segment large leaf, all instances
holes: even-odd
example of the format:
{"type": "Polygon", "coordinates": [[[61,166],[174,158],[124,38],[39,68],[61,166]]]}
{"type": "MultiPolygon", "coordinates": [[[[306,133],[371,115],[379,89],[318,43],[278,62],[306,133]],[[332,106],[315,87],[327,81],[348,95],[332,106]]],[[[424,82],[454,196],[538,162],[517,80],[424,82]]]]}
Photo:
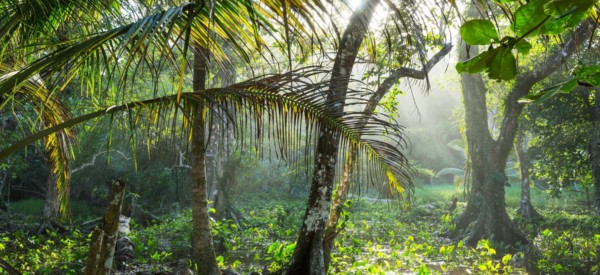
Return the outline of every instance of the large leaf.
{"type": "Polygon", "coordinates": [[[488,45],[493,41],[498,42],[499,38],[498,34],[494,25],[490,20],[476,19],[474,20],[470,20],[466,22],[460,27],[460,31],[462,39],[467,43],[471,45],[488,45]]]}
{"type": "Polygon", "coordinates": [[[600,65],[583,65],[576,68],[574,73],[577,78],[586,83],[596,87],[600,87],[600,65]]]}
{"type": "Polygon", "coordinates": [[[570,0],[566,1],[562,0],[553,0],[555,1],[550,1],[544,4],[544,9],[545,13],[552,16],[552,17],[549,21],[545,23],[540,32],[547,34],[559,34],[570,28],[574,27],[585,18],[595,13],[594,9],[591,9],[595,1],[593,0],[570,0]]]}
{"type": "Polygon", "coordinates": [[[483,52],[469,60],[457,63],[456,68],[459,73],[465,72],[468,73],[478,73],[486,70],[490,79],[505,80],[513,79],[516,75],[516,61],[514,56],[511,51],[510,47],[504,45],[497,48],[492,48],[484,52],[483,52]]]}
{"type": "Polygon", "coordinates": [[[539,102],[547,99],[559,93],[566,93],[570,92],[575,89],[578,85],[578,79],[572,79],[542,90],[532,94],[530,94],[519,100],[520,103],[528,103],[539,102]]]}
{"type": "Polygon", "coordinates": [[[490,57],[492,52],[488,50],[488,51],[483,52],[472,58],[466,61],[462,62],[458,62],[456,65],[456,70],[460,73],[464,72],[473,74],[474,73],[478,73],[484,71],[488,67],[490,57]]]}
{"type": "Polygon", "coordinates": [[[553,16],[558,17],[565,17],[570,15],[577,14],[585,13],[588,9],[594,5],[595,0],[552,0],[547,2],[543,5],[546,13],[553,16]]]}
{"type": "Polygon", "coordinates": [[[489,54],[494,58],[489,58],[490,62],[488,65],[488,75],[490,79],[503,80],[509,80],[513,79],[516,75],[516,61],[514,56],[511,50],[508,46],[502,46],[493,50],[493,53],[489,54]]]}
{"type": "Polygon", "coordinates": [[[533,0],[520,7],[515,13],[514,17],[513,30],[518,36],[522,36],[530,31],[533,34],[537,33],[540,30],[536,29],[543,21],[547,20],[548,16],[545,12],[544,7],[545,0],[533,0]]]}

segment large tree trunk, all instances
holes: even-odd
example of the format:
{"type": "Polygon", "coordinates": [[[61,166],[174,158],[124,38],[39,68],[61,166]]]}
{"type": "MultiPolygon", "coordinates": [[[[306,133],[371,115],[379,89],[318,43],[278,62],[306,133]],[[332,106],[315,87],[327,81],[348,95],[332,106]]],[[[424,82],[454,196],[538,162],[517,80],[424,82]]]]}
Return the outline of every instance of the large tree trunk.
{"type": "MultiPolygon", "coordinates": [[[[319,137],[315,155],[315,163],[307,207],[295,249],[290,263],[286,270],[287,274],[324,274],[328,271],[325,263],[323,247],[323,236],[326,224],[328,220],[336,168],[339,143],[339,135],[322,123],[319,130],[319,137]]],[[[332,114],[342,117],[344,108],[344,102],[351,74],[359,48],[364,38],[375,8],[379,4],[379,0],[366,1],[362,7],[356,10],[350,19],[341,40],[332,71],[331,82],[325,103],[332,107],[332,114]]]]}
{"type": "Polygon", "coordinates": [[[525,158],[524,143],[525,142],[523,137],[524,135],[523,130],[520,130],[516,137],[515,146],[515,150],[517,155],[520,168],[521,178],[521,187],[520,206],[517,213],[523,217],[530,219],[537,219],[542,217],[533,207],[531,203],[530,189],[529,170],[529,164],[525,158]]]}
{"type": "MultiPolygon", "coordinates": [[[[506,158],[498,156],[508,156],[508,152],[497,152],[496,144],[489,131],[485,88],[481,74],[462,74],[461,79],[463,98],[463,102],[465,106],[466,133],[468,153],[471,160],[471,192],[465,212],[458,218],[456,226],[458,232],[467,234],[466,239],[466,244],[475,246],[480,239],[492,239],[496,241],[512,244],[519,242],[526,243],[524,236],[511,220],[506,212],[504,187],[507,181],[507,177],[504,173],[506,158]]],[[[462,50],[459,54],[459,60],[466,60],[467,50],[462,50]]]]}
{"type": "Polygon", "coordinates": [[[596,215],[600,215],[600,97],[600,89],[595,87],[595,95],[594,104],[591,111],[592,133],[589,142],[589,148],[590,164],[592,172],[594,189],[594,203],[595,207],[596,215]]]}
{"type": "MultiPolygon", "coordinates": [[[[518,119],[524,106],[517,101],[528,94],[534,85],[559,69],[566,59],[570,57],[581,44],[589,35],[592,25],[588,20],[581,24],[567,43],[539,63],[535,69],[527,72],[517,79],[512,89],[504,100],[504,110],[502,122],[497,140],[493,140],[488,127],[485,88],[480,74],[471,75],[463,73],[461,77],[463,100],[465,107],[466,135],[471,166],[471,176],[472,192],[470,196],[464,213],[456,220],[456,234],[466,233],[466,243],[475,246],[480,239],[488,239],[510,245],[527,242],[523,234],[508,217],[505,207],[504,184],[508,181],[504,171],[507,158],[515,138],[518,119]]],[[[474,56],[475,50],[469,55],[466,50],[461,50],[459,54],[459,60],[466,60],[468,56],[474,56]]]]}
{"type": "MultiPolygon", "coordinates": [[[[209,216],[205,156],[205,120],[202,114],[204,107],[203,102],[198,102],[197,104],[192,127],[191,177],[192,187],[192,221],[193,225],[192,240],[192,244],[193,256],[198,274],[205,275],[220,274],[214,251],[213,243],[213,239],[209,222],[209,216]]],[[[201,91],[205,89],[208,61],[208,53],[206,50],[197,48],[194,52],[193,83],[193,88],[195,92],[201,91]]]]}

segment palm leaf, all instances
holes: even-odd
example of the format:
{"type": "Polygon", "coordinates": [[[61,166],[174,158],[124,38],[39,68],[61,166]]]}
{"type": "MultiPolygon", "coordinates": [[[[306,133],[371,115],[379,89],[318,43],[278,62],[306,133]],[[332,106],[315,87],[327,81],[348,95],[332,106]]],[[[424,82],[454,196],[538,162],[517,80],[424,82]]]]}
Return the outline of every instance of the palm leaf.
{"type": "MultiPolygon", "coordinates": [[[[329,81],[314,81],[314,79],[323,79],[324,70],[316,68],[307,68],[284,74],[271,75],[250,80],[223,88],[194,92],[181,93],[181,102],[177,102],[177,94],[105,108],[71,119],[38,132],[1,151],[0,155],[1,159],[32,142],[45,136],[95,118],[110,116],[125,112],[133,113],[140,108],[151,120],[133,120],[132,127],[139,127],[142,121],[155,125],[167,118],[166,112],[174,113],[178,108],[183,110],[182,128],[175,125],[173,130],[183,130],[185,136],[189,136],[190,124],[195,114],[195,106],[200,103],[206,108],[200,115],[216,117],[219,112],[227,114],[224,119],[234,120],[235,124],[252,126],[250,132],[245,132],[243,125],[236,128],[236,136],[242,140],[249,136],[259,146],[269,146],[267,142],[258,142],[264,139],[274,142],[282,155],[295,154],[298,150],[299,139],[304,139],[305,148],[309,151],[320,125],[324,124],[341,135],[341,148],[348,150],[355,148],[359,151],[359,159],[364,162],[372,182],[386,182],[395,189],[411,189],[407,159],[398,149],[404,142],[398,126],[392,123],[386,118],[373,118],[363,129],[362,113],[352,112],[341,117],[330,112],[332,106],[326,105],[321,91],[330,85],[329,81]],[[304,136],[286,134],[303,128],[311,133],[304,136]],[[252,118],[258,122],[252,124],[248,123],[248,118],[252,118]],[[277,119],[283,123],[272,123],[272,119],[277,119]]],[[[358,101],[369,91],[351,90],[348,95],[358,101]]],[[[334,101],[330,104],[339,103],[334,101]]]]}
{"type": "MultiPolygon", "coordinates": [[[[4,102],[22,113],[28,113],[27,106],[31,106],[38,115],[39,120],[25,120],[30,122],[29,129],[34,131],[39,127],[46,128],[58,125],[70,119],[71,115],[66,108],[51,91],[48,90],[40,77],[36,75],[36,77],[30,78],[20,89],[15,90],[16,94],[4,102]],[[18,103],[12,105],[11,101],[28,102],[26,105],[18,103]]],[[[44,148],[47,158],[51,165],[50,170],[56,177],[56,182],[58,193],[58,198],[60,205],[60,211],[65,218],[70,216],[69,194],[70,186],[69,159],[71,141],[74,135],[71,129],[65,128],[47,135],[44,141],[44,148]]],[[[0,72],[5,72],[11,68],[0,64],[0,72]]],[[[10,72],[3,75],[9,75],[15,72],[10,72]]]]}

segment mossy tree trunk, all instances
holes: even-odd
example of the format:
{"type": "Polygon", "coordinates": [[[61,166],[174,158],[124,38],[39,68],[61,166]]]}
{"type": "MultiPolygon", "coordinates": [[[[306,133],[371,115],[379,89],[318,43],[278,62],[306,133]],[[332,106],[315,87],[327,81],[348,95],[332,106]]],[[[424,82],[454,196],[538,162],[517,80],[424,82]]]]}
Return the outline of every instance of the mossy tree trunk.
{"type": "MultiPolygon", "coordinates": [[[[339,143],[339,134],[322,123],[319,130],[317,145],[315,152],[315,162],[307,206],[300,232],[292,258],[285,271],[288,274],[325,274],[328,268],[325,264],[323,244],[324,229],[329,217],[336,168],[339,143]]],[[[344,102],[352,70],[361,44],[364,38],[374,11],[380,0],[373,0],[366,2],[353,13],[341,39],[332,70],[331,83],[326,98],[326,104],[333,107],[332,113],[342,117],[344,109],[344,102]]]]}
{"type": "Polygon", "coordinates": [[[85,273],[87,275],[99,275],[110,274],[113,264],[116,245],[118,235],[119,219],[124,198],[126,183],[120,180],[115,180],[112,184],[108,208],[103,220],[103,224],[102,228],[96,228],[92,235],[92,240],[85,273]]]}

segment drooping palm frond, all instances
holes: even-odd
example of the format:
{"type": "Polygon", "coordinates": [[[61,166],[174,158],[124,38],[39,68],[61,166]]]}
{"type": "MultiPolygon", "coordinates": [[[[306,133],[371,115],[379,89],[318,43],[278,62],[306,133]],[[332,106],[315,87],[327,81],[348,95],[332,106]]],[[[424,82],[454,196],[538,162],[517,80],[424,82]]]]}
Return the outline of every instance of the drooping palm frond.
{"type": "MultiPolygon", "coordinates": [[[[250,80],[222,88],[194,92],[182,93],[179,101],[177,94],[105,108],[77,117],[41,131],[24,139],[10,147],[0,151],[0,160],[28,144],[45,136],[95,118],[110,116],[126,113],[134,128],[146,123],[153,125],[164,123],[168,112],[174,113],[179,109],[184,114],[181,124],[172,123],[173,131],[181,131],[188,137],[197,104],[201,103],[205,110],[199,114],[208,119],[224,113],[225,117],[217,118],[234,120],[237,124],[236,135],[242,139],[249,134],[243,131],[245,126],[252,127],[250,138],[256,140],[269,139],[282,155],[294,154],[302,143],[309,152],[320,125],[324,124],[341,135],[340,147],[346,150],[357,149],[360,160],[364,161],[371,182],[385,182],[397,190],[412,190],[407,160],[399,149],[404,142],[399,128],[387,119],[372,119],[365,125],[360,121],[364,116],[359,112],[351,112],[341,117],[331,112],[331,106],[325,104],[323,92],[331,83],[320,79],[327,79],[323,70],[316,68],[298,70],[284,74],[271,75],[250,80]],[[303,132],[305,134],[289,134],[303,132]]],[[[360,104],[368,91],[351,90],[348,94],[354,104],[360,104]]],[[[259,146],[269,146],[269,142],[255,142],[259,146]]]]}
{"type": "MultiPolygon", "coordinates": [[[[294,12],[276,13],[273,1],[251,1],[245,0],[225,1],[189,2],[167,7],[155,13],[138,18],[131,14],[129,22],[122,20],[118,10],[119,5],[135,5],[144,6],[133,1],[115,2],[106,0],[94,5],[90,4],[86,6],[82,1],[58,1],[52,5],[46,6],[40,3],[38,9],[47,11],[32,23],[40,29],[51,29],[34,37],[13,37],[32,30],[24,28],[20,18],[30,18],[37,13],[17,12],[23,10],[17,6],[6,8],[7,21],[0,21],[0,29],[7,29],[3,36],[21,46],[14,45],[12,50],[0,55],[0,60],[13,58],[36,52],[35,58],[16,74],[6,78],[0,84],[0,95],[4,95],[35,74],[54,70],[60,72],[63,88],[76,74],[85,72],[85,78],[98,82],[107,77],[118,80],[120,91],[126,84],[126,78],[137,71],[138,66],[151,63],[156,59],[167,60],[176,65],[180,72],[179,82],[182,83],[186,66],[186,54],[191,46],[207,49],[216,62],[228,59],[223,52],[217,38],[223,39],[235,49],[235,54],[242,57],[246,62],[250,62],[250,53],[261,49],[264,43],[260,30],[266,30],[273,35],[276,31],[274,25],[281,21],[280,17],[286,16],[285,28],[292,29],[300,34],[311,30],[303,28],[315,14],[314,10],[322,6],[317,2],[294,1],[286,0],[289,9],[294,12]],[[81,14],[89,11],[93,13],[104,8],[115,11],[101,13],[96,16],[99,22],[109,22],[103,25],[90,19],[88,25],[79,21],[87,31],[78,32],[75,37],[67,37],[59,43],[41,43],[36,37],[47,39],[53,28],[69,28],[75,20],[71,13],[81,14]],[[61,14],[53,19],[53,13],[61,14]]],[[[34,3],[42,1],[30,0],[23,3],[34,3]]]]}
{"type": "MultiPolygon", "coordinates": [[[[31,106],[39,119],[31,120],[27,120],[32,124],[21,128],[27,128],[34,132],[41,128],[46,128],[58,125],[70,119],[71,115],[65,106],[60,102],[56,96],[49,91],[41,78],[37,75],[31,78],[15,92],[12,97],[6,99],[1,105],[12,105],[12,109],[24,114],[28,112],[27,108],[31,106]],[[17,103],[13,104],[14,101],[27,103],[25,104],[17,103]]],[[[71,140],[73,139],[74,134],[71,129],[65,128],[47,135],[44,140],[44,148],[47,160],[51,165],[50,170],[56,177],[56,184],[61,213],[66,217],[70,215],[70,208],[68,199],[70,187],[69,157],[71,140]]],[[[5,75],[9,75],[13,72],[6,73],[10,68],[0,63],[0,71],[5,75]]]]}

